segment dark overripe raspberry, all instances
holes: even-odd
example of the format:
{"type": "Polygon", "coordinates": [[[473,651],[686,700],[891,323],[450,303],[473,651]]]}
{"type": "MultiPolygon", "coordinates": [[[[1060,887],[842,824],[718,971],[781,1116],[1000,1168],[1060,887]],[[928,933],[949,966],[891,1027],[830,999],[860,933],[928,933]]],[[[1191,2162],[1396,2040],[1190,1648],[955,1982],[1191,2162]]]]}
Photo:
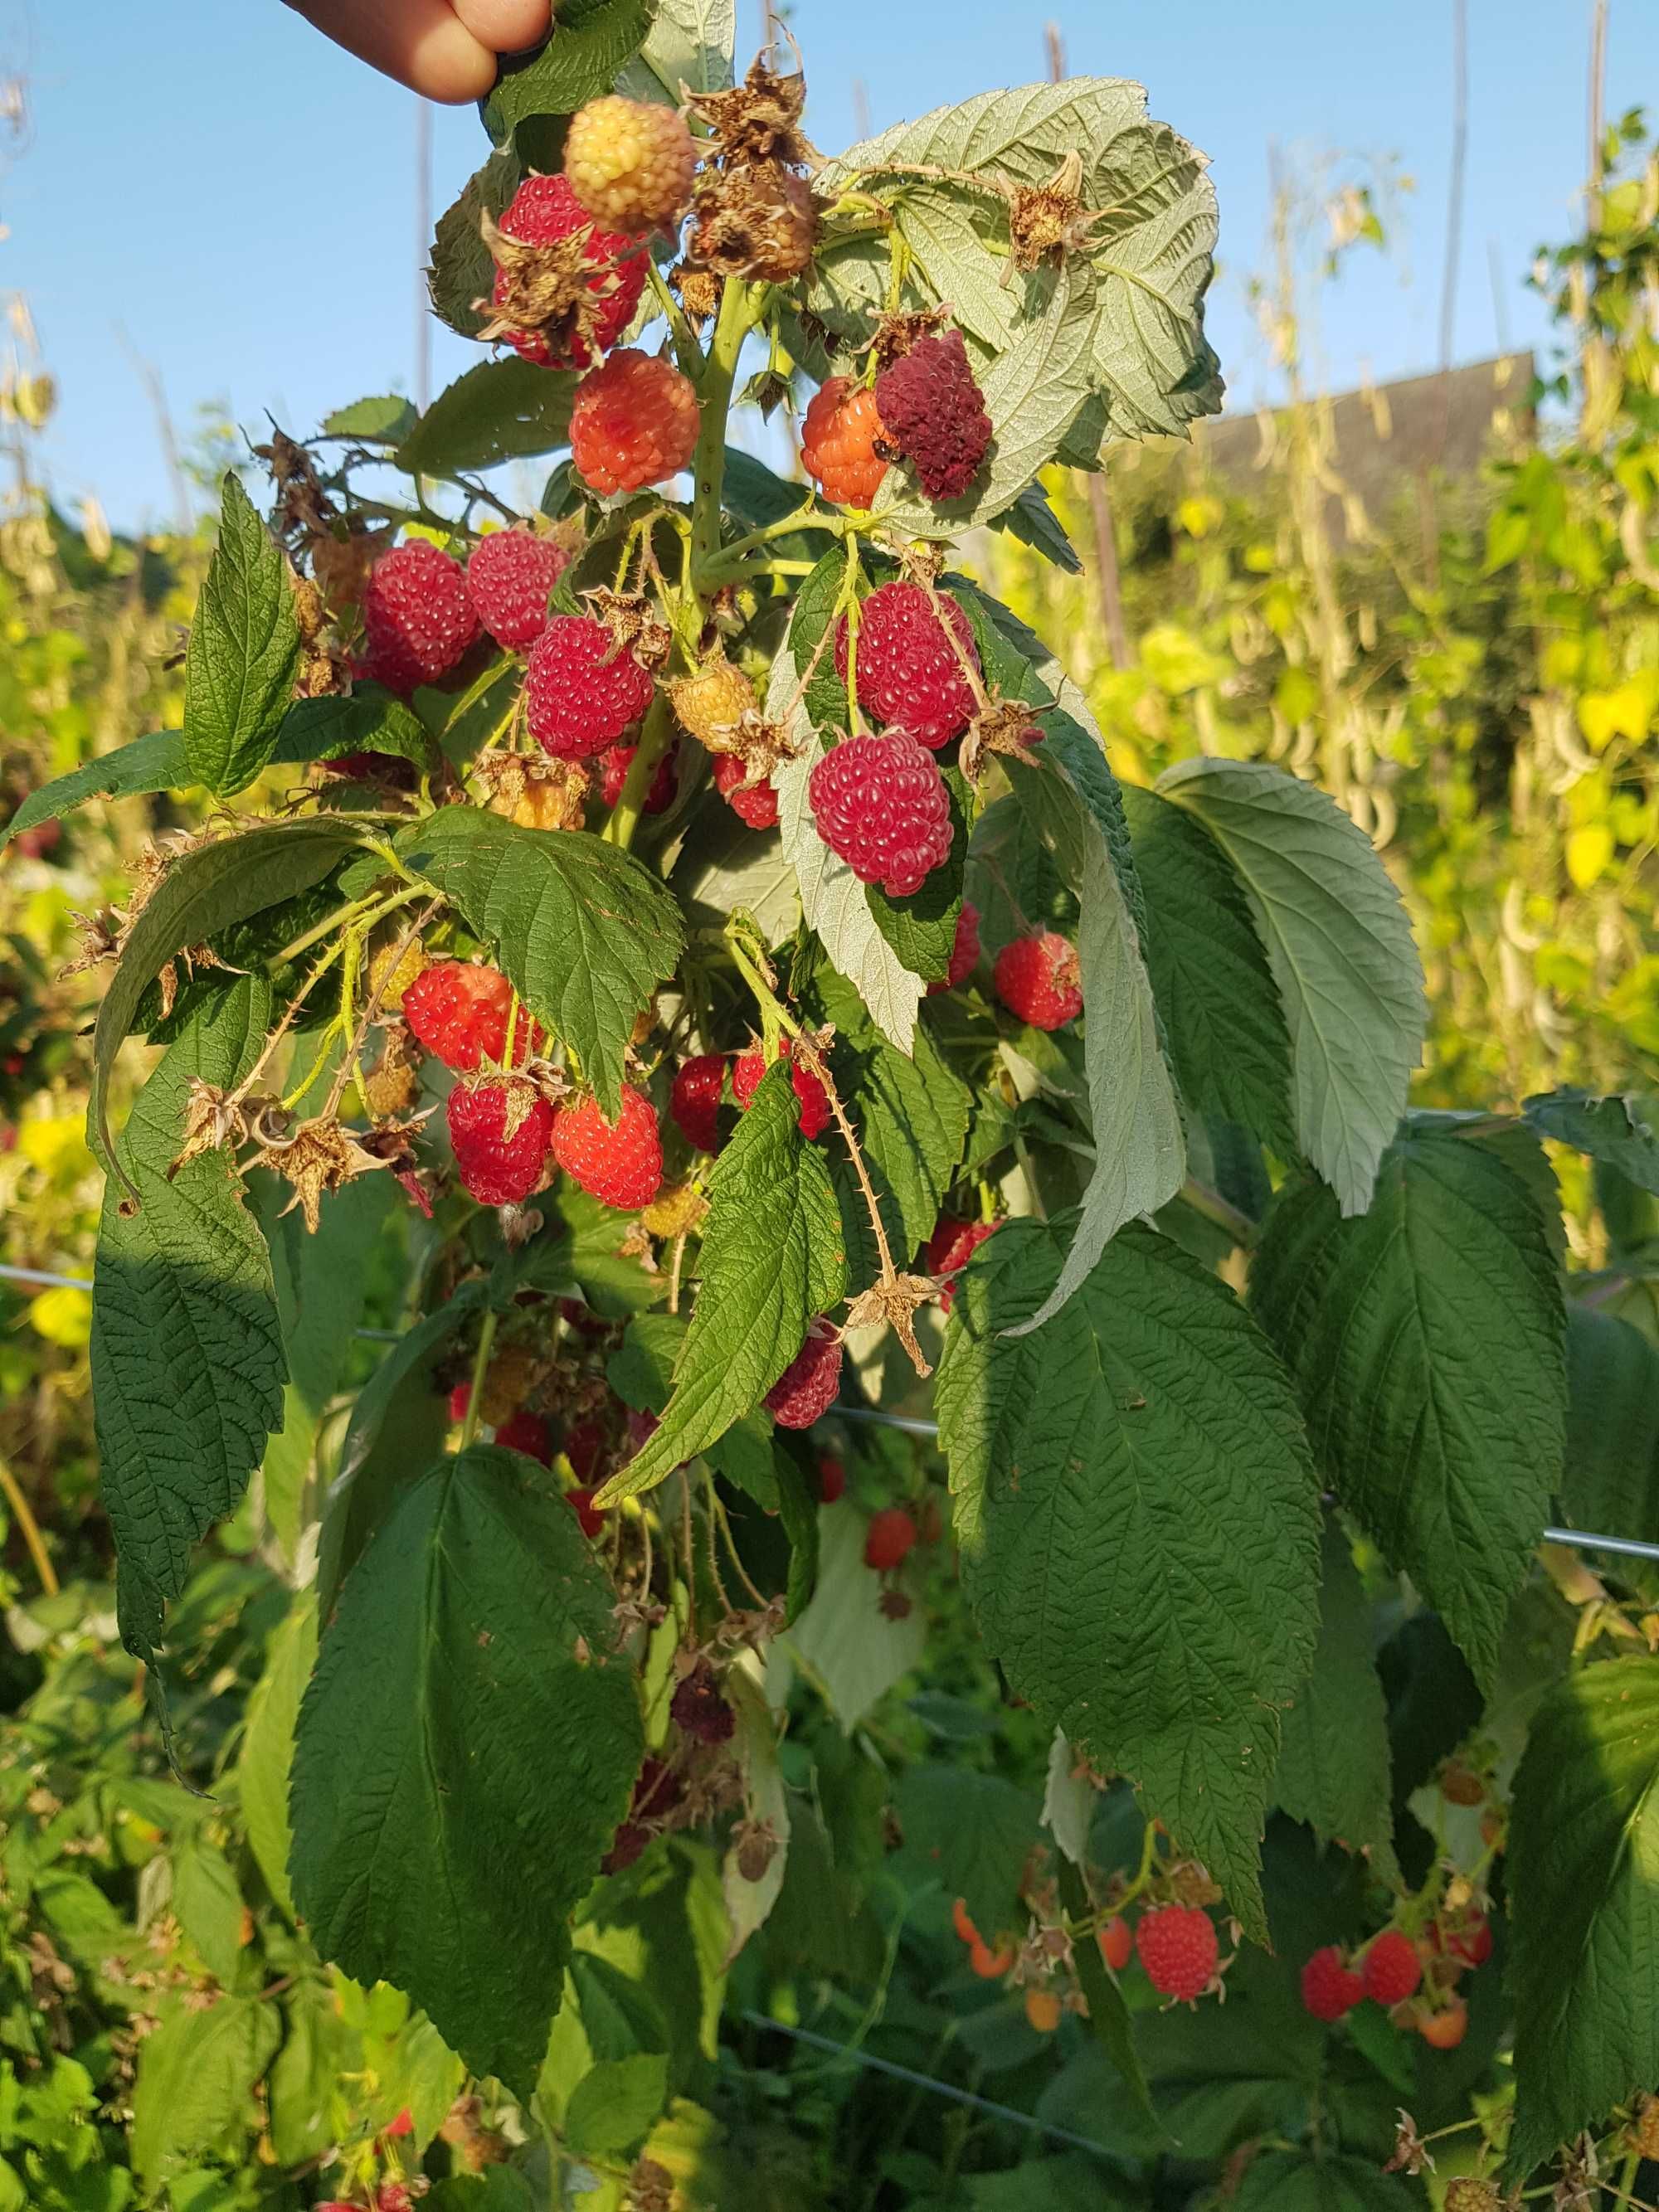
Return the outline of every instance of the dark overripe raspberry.
{"type": "Polygon", "coordinates": [[[719,1146],[718,1114],[726,1078],[726,1063],[724,1054],[698,1054],[686,1060],[676,1073],[671,1091],[670,1112],[689,1143],[698,1152],[713,1154],[719,1146]]]}
{"type": "MultiPolygon", "coordinates": [[[[576,328],[574,317],[555,330],[507,329],[502,335],[523,357],[549,367],[581,368],[615,344],[633,318],[646,280],[645,249],[624,234],[599,227],[578,199],[562,174],[532,176],[521,184],[499,224],[504,236],[526,246],[552,247],[568,238],[582,235],[581,261],[593,270],[586,285],[590,295],[591,341],[576,328]]],[[[507,307],[514,289],[505,270],[498,270],[492,297],[497,308],[507,307]]]]}
{"type": "MultiPolygon", "coordinates": [[[[832,1117],[829,1099],[823,1083],[813,1071],[794,1061],[793,1044],[786,1039],[781,1046],[779,1056],[791,1062],[791,1079],[799,1103],[798,1125],[803,1135],[811,1140],[820,1135],[832,1117]]],[[[746,1109],[769,1066],[761,1047],[757,1045],[737,1057],[732,1066],[732,1092],[741,1108],[746,1109]]]]}
{"type": "Polygon", "coordinates": [[[580,1484],[591,1484],[597,1474],[606,1449],[607,1438],[604,1423],[590,1415],[571,1424],[565,1431],[561,1448],[580,1484]]]}
{"type": "MultiPolygon", "coordinates": [[[[486,1061],[504,1063],[513,994],[508,978],[490,966],[444,960],[425,968],[403,993],[403,1016],[422,1048],[457,1072],[472,1072],[486,1061]]],[[[544,1035],[521,1006],[514,1032],[513,1065],[520,1066],[545,1043],[544,1035]]]]}
{"type": "Polygon", "coordinates": [[[971,975],[981,957],[978,908],[964,898],[959,913],[946,978],[928,983],[927,995],[937,995],[960,987],[971,975]]]}
{"type": "Polygon", "coordinates": [[[466,586],[465,569],[446,552],[425,539],[415,538],[383,555],[373,569],[364,596],[363,617],[374,674],[391,689],[404,695],[446,673],[459,661],[477,633],[477,619],[466,586]]]}
{"type": "Polygon", "coordinates": [[[867,1528],[863,1555],[866,1565],[878,1573],[888,1573],[898,1566],[917,1541],[917,1528],[910,1513],[903,1507],[890,1507],[874,1514],[867,1528]]]}
{"type": "Polygon", "coordinates": [[[1077,1018],[1084,1009],[1077,950],[1068,940],[1056,933],[1046,931],[1014,940],[1000,952],[994,969],[994,985],[997,996],[1019,1018],[1037,1029],[1052,1031],[1077,1018]]]}
{"type": "Polygon", "coordinates": [[[736,1729],[736,1716],[721,1694],[712,1670],[704,1662],[677,1686],[671,1701],[671,1717],[676,1724],[701,1744],[712,1747],[730,1741],[736,1729]]]}
{"type": "Polygon", "coordinates": [[[564,149],[564,173],[579,202],[595,219],[625,232],[641,235],[673,224],[687,206],[696,160],[696,143],[678,110],[657,101],[637,101],[611,94],[587,102],[570,118],[564,149]]]}
{"type": "Polygon", "coordinates": [[[553,1130],[553,1109],[521,1079],[457,1083],[448,1097],[447,1121],[459,1176],[465,1188],[479,1202],[494,1206],[520,1202],[532,1194],[542,1182],[553,1130]]]}
{"type": "Polygon", "coordinates": [[[551,1466],[553,1446],[549,1424],[539,1415],[521,1408],[495,1430],[495,1443],[537,1461],[544,1467],[551,1466]]]}
{"type": "Polygon", "coordinates": [[[1167,1996],[1190,2002],[1206,1992],[1214,1977],[1218,1954],[1217,1931],[1207,1913],[1198,1908],[1170,1904],[1143,1913],[1136,1928],[1136,1949],[1152,1987],[1167,1996]]]}
{"type": "Polygon", "coordinates": [[[769,777],[745,785],[748,769],[740,756],[723,753],[714,760],[714,780],[717,789],[740,819],[757,831],[775,828],[779,818],[777,794],[769,777]]]}
{"type": "Polygon", "coordinates": [[[564,1500],[575,1512],[584,1534],[592,1540],[601,1534],[606,1523],[606,1511],[596,1507],[593,1502],[598,1492],[598,1486],[574,1488],[563,1493],[564,1500]]]}
{"type": "Polygon", "coordinates": [[[809,404],[803,424],[801,459],[806,472],[818,485],[824,497],[834,503],[863,508],[871,506],[888,466],[873,449],[883,428],[872,392],[842,377],[832,377],[825,382],[809,404]]]}
{"type": "Polygon", "coordinates": [[[531,733],[550,755],[571,759],[597,755],[617,742],[649,707],[653,695],[652,678],[629,650],[620,649],[608,629],[590,617],[562,616],[550,619],[530,653],[525,687],[526,720],[531,733]]]}
{"type": "Polygon", "coordinates": [[[473,550],[466,570],[468,589],[478,619],[493,639],[504,647],[519,650],[532,644],[547,623],[550,597],[570,556],[550,538],[514,527],[485,536],[473,550]]]}
{"type": "Polygon", "coordinates": [[[1364,1995],[1385,2008],[1399,2003],[1413,1995],[1421,1982],[1422,1961],[1413,1941],[1397,1929],[1385,1929],[1371,1942],[1361,1963],[1364,1995]]]}
{"type": "MultiPolygon", "coordinates": [[[[608,747],[601,757],[601,795],[605,804],[614,808],[621,798],[628,775],[637,752],[637,744],[620,744],[608,747]]],[[[645,796],[642,811],[648,815],[662,814],[672,803],[678,789],[678,744],[671,746],[659,761],[645,796]]]]}
{"type": "Polygon", "coordinates": [[[661,1184],[662,1155],[657,1118],[647,1097],[636,1088],[624,1086],[617,1122],[607,1122],[596,1099],[590,1096],[562,1105],[553,1123],[552,1148],[556,1163],[582,1188],[609,1206],[631,1212],[648,1204],[661,1184]]]}
{"type": "MultiPolygon", "coordinates": [[[[948,1215],[941,1217],[927,1248],[927,1272],[933,1277],[956,1276],[981,1243],[989,1237],[999,1225],[996,1222],[972,1221],[948,1215]]],[[[941,1312],[947,1315],[952,1310],[957,1286],[952,1279],[943,1290],[939,1301],[941,1312]]]]}
{"type": "Polygon", "coordinates": [[[1365,1995],[1363,1977],[1346,1964],[1340,1948],[1333,1944],[1316,1950],[1304,1965],[1299,1980],[1304,2008],[1315,2018],[1328,2023],[1345,2016],[1365,1995]]]}
{"type": "Polygon", "coordinates": [[[670,362],[633,349],[620,349],[584,378],[573,405],[569,431],[573,463],[586,483],[603,494],[629,492],[667,481],[690,464],[697,441],[700,416],[696,392],[689,380],[670,362]]]}
{"type": "MultiPolygon", "coordinates": [[[[969,617],[954,599],[940,596],[943,621],[922,585],[895,581],[881,586],[863,601],[857,641],[857,691],[860,706],[885,724],[901,724],[921,743],[935,750],[964,733],[978,705],[963,660],[977,673],[980,662],[969,617]]],[[[836,631],[835,653],[837,672],[845,684],[849,665],[848,622],[843,614],[836,631]]]]}
{"type": "Polygon", "coordinates": [[[922,337],[911,349],[884,371],[873,388],[878,410],[890,441],[910,464],[929,499],[938,502],[962,498],[978,473],[992,441],[993,427],[958,329],[922,337]]]}
{"type": "Polygon", "coordinates": [[[950,855],[953,836],[948,793],[933,757],[904,729],[893,727],[878,736],[847,738],[818,761],[809,777],[809,796],[818,835],[861,881],[880,884],[891,897],[912,894],[950,855]]]}
{"type": "Polygon", "coordinates": [[[800,1352],[769,1392],[764,1401],[781,1427],[806,1429],[818,1420],[834,1402],[839,1385],[842,1358],[841,1337],[829,1322],[821,1319],[811,1323],[800,1352]]]}

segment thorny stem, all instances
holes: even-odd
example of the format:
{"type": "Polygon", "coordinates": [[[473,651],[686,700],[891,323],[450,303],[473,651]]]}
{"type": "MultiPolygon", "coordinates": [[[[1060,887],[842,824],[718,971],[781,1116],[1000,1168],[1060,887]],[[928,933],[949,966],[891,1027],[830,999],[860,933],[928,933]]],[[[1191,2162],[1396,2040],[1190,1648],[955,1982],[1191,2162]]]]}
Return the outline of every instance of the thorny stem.
{"type": "Polygon", "coordinates": [[[497,1324],[497,1316],[493,1308],[487,1310],[483,1316],[473,1364],[469,1398],[462,1425],[461,1448],[464,1451],[472,1443],[480,1425],[485,1380],[497,1324]]]}
{"type": "Polygon", "coordinates": [[[649,252],[644,257],[647,281],[671,329],[678,365],[683,374],[695,377],[702,356],[696,335],[679,301],[674,296],[649,252]]]}
{"type": "Polygon", "coordinates": [[[422,886],[411,884],[377,902],[366,905],[361,899],[348,902],[277,951],[267,963],[267,972],[274,972],[323,938],[334,933],[343,924],[357,925],[366,931],[417,895],[422,886]]]}
{"type": "Polygon", "coordinates": [[[923,573],[919,578],[941,629],[949,641],[979,709],[983,712],[990,706],[990,698],[975,659],[970,654],[953,624],[946,616],[941,597],[933,579],[923,573]]]}
{"type": "Polygon", "coordinates": [[[850,533],[847,517],[828,514],[811,501],[786,517],[757,528],[723,548],[702,574],[704,585],[733,580],[739,574],[755,572],[743,567],[744,556],[769,543],[807,529],[838,538],[850,533]]]}
{"type": "Polygon", "coordinates": [[[736,1542],[727,1510],[719,1494],[717,1486],[711,1474],[708,1480],[708,1494],[712,1510],[726,1545],[732,1561],[743,1584],[758,1607],[764,1613],[769,1601],[756,1585],[747,1571],[736,1542]]]}
{"type": "Polygon", "coordinates": [[[258,1055],[233,1095],[238,1100],[248,1096],[314,987],[343,951],[343,940],[340,939],[325,952],[307,976],[275,1027],[266,1039],[258,1055]]]}
{"type": "Polygon", "coordinates": [[[630,848],[653,777],[674,739],[674,721],[665,694],[655,693],[642,726],[640,740],[616,806],[602,833],[603,839],[626,849],[630,848]]]}
{"type": "Polygon", "coordinates": [[[701,424],[693,460],[694,500],[690,562],[693,580],[699,594],[708,595],[708,574],[719,557],[727,418],[739,355],[754,317],[754,295],[750,285],[734,278],[726,280],[715,326],[703,367],[700,392],[701,424]]]}

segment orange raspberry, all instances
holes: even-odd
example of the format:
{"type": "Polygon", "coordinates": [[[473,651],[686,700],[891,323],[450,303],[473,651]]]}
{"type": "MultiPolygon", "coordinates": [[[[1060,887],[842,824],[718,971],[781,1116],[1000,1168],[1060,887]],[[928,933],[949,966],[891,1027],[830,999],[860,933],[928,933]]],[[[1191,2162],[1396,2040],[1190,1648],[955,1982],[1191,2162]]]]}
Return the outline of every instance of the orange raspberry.
{"type": "Polygon", "coordinates": [[[802,431],[802,462],[826,499],[840,505],[869,507],[885,474],[887,465],[873,450],[883,428],[872,392],[853,386],[850,378],[832,376],[819,390],[807,409],[802,431]]]}

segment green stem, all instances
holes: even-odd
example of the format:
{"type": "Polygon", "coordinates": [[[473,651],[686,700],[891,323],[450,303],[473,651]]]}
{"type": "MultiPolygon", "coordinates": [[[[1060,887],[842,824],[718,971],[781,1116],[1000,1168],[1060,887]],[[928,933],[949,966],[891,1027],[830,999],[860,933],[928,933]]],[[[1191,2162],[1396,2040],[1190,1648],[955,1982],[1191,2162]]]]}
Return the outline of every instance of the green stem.
{"type": "Polygon", "coordinates": [[[706,576],[719,557],[726,427],[738,358],[752,320],[752,295],[749,285],[728,277],[723,291],[715,327],[703,368],[700,392],[701,427],[693,460],[694,491],[691,562],[693,577],[700,594],[708,592],[706,576]]]}
{"type": "Polygon", "coordinates": [[[630,848],[650,786],[658,767],[674,739],[674,720],[665,694],[657,692],[647,714],[639,743],[616,805],[602,833],[603,838],[625,849],[630,848]]]}
{"type": "Polygon", "coordinates": [[[702,356],[695,331],[681,305],[669,288],[655,262],[647,251],[645,258],[647,277],[670,328],[681,372],[695,379],[702,356]]]}
{"type": "Polygon", "coordinates": [[[486,1311],[483,1319],[472,1371],[469,1398],[462,1427],[461,1448],[464,1451],[472,1442],[479,1427],[486,1375],[497,1325],[497,1316],[493,1309],[486,1311]]]}
{"type": "Polygon", "coordinates": [[[773,523],[758,527],[720,550],[718,556],[709,565],[709,575],[725,580],[729,572],[739,568],[744,556],[769,542],[809,529],[837,538],[846,533],[846,518],[823,514],[811,501],[802,507],[773,523]]]}

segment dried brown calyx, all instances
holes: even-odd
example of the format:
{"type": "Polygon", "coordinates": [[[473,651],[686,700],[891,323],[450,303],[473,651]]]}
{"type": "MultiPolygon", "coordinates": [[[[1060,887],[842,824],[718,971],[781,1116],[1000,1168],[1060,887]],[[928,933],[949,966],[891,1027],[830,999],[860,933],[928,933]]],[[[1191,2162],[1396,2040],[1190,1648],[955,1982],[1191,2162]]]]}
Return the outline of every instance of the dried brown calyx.
{"type": "Polygon", "coordinates": [[[580,763],[556,758],[532,759],[519,753],[483,754],[473,763],[472,780],[484,797],[486,807],[522,826],[548,830],[581,829],[584,818],[584,804],[592,778],[580,763]]]}
{"type": "Polygon", "coordinates": [[[927,1376],[933,1370],[922,1354],[915,1333],[914,1316],[918,1309],[939,1298],[939,1286],[929,1278],[898,1272],[880,1279],[849,1301],[845,1325],[848,1331],[880,1325],[891,1327],[920,1376],[927,1376]]]}
{"type": "Polygon", "coordinates": [[[300,1209],[308,1231],[314,1233],[319,1225],[321,1199],[361,1175],[386,1168],[408,1172],[416,1165],[411,1138],[416,1123],[386,1123],[359,1137],[331,1112],[301,1122],[283,1135],[270,1135],[262,1142],[253,1164],[270,1169],[292,1186],[294,1195],[283,1212],[300,1209]]]}
{"type": "Polygon", "coordinates": [[[307,448],[274,426],[270,441],[253,449],[257,456],[267,464],[276,496],[273,527],[291,550],[330,532],[336,520],[336,510],[323,488],[307,448]]]}
{"type": "Polygon", "coordinates": [[[870,344],[878,374],[908,353],[920,340],[950,323],[950,311],[945,306],[924,311],[883,314],[870,344]]]}
{"type": "Polygon", "coordinates": [[[732,164],[704,172],[695,197],[688,251],[694,262],[721,276],[782,283],[793,280],[809,266],[817,236],[819,209],[807,177],[779,161],[732,164]]]}
{"type": "Polygon", "coordinates": [[[595,587],[580,594],[592,616],[607,628],[619,651],[629,651],[647,669],[653,672],[665,665],[673,648],[673,633],[658,614],[654,603],[641,592],[617,592],[605,587],[595,587]]]}
{"type": "Polygon", "coordinates": [[[588,256],[591,225],[546,244],[529,244],[507,234],[486,210],[480,217],[481,234],[499,272],[493,298],[474,301],[475,309],[487,319],[479,337],[487,341],[528,332],[544,336],[555,358],[596,356],[599,349],[597,340],[601,306],[620,281],[614,271],[599,269],[588,256]]]}
{"type": "Polygon", "coordinates": [[[1087,210],[1081,197],[1082,162],[1075,149],[1066,155],[1051,178],[1040,186],[1015,186],[1009,196],[1009,227],[1013,268],[1025,273],[1048,263],[1059,266],[1068,253],[1080,250],[1087,242],[1089,232],[1101,216],[1087,210]]]}
{"type": "Polygon", "coordinates": [[[772,71],[758,56],[749,70],[744,84],[722,92],[686,95],[689,112],[708,127],[717,159],[730,164],[755,165],[775,162],[794,166],[817,166],[823,159],[799,128],[807,93],[804,75],[799,70],[783,76],[772,71]]]}
{"type": "Polygon", "coordinates": [[[1044,733],[1029,705],[995,696],[974,718],[962,744],[959,764],[969,781],[977,784],[989,755],[1027,757],[1031,747],[1042,740],[1044,733]]]}
{"type": "Polygon", "coordinates": [[[687,314],[695,324],[701,325],[717,315],[725,282],[713,269],[702,269],[682,261],[669,274],[668,282],[678,295],[687,314]]]}

